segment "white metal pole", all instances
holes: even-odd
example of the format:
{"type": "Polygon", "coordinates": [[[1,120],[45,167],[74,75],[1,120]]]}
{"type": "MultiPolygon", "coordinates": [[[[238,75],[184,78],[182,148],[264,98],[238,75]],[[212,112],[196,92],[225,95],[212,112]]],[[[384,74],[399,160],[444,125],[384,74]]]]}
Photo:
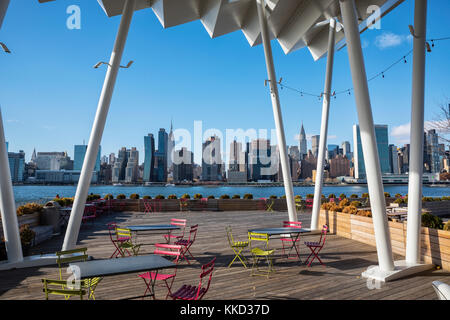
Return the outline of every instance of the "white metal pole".
{"type": "Polygon", "coordinates": [[[320,135],[318,156],[317,163],[315,186],[313,205],[311,220],[311,230],[318,230],[319,228],[318,224],[320,211],[323,182],[323,176],[328,127],[329,109],[330,102],[332,77],[333,70],[335,41],[336,21],[333,17],[330,21],[328,48],[328,55],[327,59],[325,83],[323,97],[323,103],[320,135]]]}
{"type": "Polygon", "coordinates": [[[262,40],[263,45],[268,76],[275,123],[278,143],[279,147],[281,165],[284,185],[285,189],[289,220],[292,221],[297,221],[297,216],[294,198],[292,181],[290,172],[290,168],[287,153],[286,142],[282,117],[278,90],[275,70],[274,66],[269,34],[265,10],[265,0],[256,0],[258,14],[262,40]]]}
{"type": "Polygon", "coordinates": [[[76,244],[86,201],[93,173],[106,120],[122,56],[128,33],[135,7],[136,0],[126,0],[119,28],[110,60],[103,87],[99,101],[97,111],[92,130],[86,153],[76,193],[73,207],[68,224],[62,250],[69,250],[74,248],[76,244]]]}
{"type": "Polygon", "coordinates": [[[19,231],[18,222],[12,184],[7,151],[2,117],[0,108],[0,207],[4,236],[8,259],[8,262],[13,263],[23,261],[23,256],[19,231]]]}
{"type": "Polygon", "coordinates": [[[358,25],[358,21],[355,4],[354,0],[340,0],[340,4],[343,21],[352,78],[355,94],[355,98],[358,116],[365,167],[373,221],[379,265],[381,271],[393,271],[394,267],[391,243],[387,217],[385,199],[374,127],[373,118],[364,61],[358,25]]]}
{"type": "Polygon", "coordinates": [[[413,52],[413,70],[412,93],[411,121],[410,142],[409,186],[408,191],[408,206],[407,229],[406,256],[406,262],[415,264],[420,263],[420,245],[422,198],[423,153],[424,139],[424,107],[425,85],[425,59],[426,55],[425,51],[426,31],[427,0],[415,0],[415,6],[413,52]]]}

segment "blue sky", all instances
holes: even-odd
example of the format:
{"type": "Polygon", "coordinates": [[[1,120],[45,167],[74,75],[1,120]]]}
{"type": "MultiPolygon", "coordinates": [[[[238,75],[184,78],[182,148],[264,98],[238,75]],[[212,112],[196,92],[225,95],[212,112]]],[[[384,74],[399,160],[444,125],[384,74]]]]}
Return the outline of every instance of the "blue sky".
{"type": "MultiPolygon", "coordinates": [[[[169,129],[172,117],[175,128],[185,128],[193,133],[194,121],[203,120],[203,129],[216,128],[225,133],[226,129],[274,129],[271,101],[263,80],[267,78],[262,46],[251,48],[240,31],[211,40],[199,21],[164,30],[151,9],[135,12],[123,58],[123,65],[130,60],[136,61],[130,69],[122,69],[119,74],[102,142],[102,154],[116,153],[121,146],[136,147],[143,152],[143,137],[148,133],[156,134],[161,127],[169,129]]],[[[2,108],[6,137],[11,151],[25,150],[28,162],[34,147],[38,151],[67,151],[73,158],[73,145],[88,140],[106,70],[91,68],[96,62],[109,60],[120,17],[107,18],[96,1],[59,0],[54,3],[40,4],[36,1],[12,1],[0,32],[0,40],[8,45],[13,54],[0,54],[0,104],[2,108]],[[81,8],[81,30],[70,30],[66,27],[67,7],[74,4],[81,8]]],[[[389,125],[390,143],[401,145],[408,141],[408,126],[410,119],[412,56],[402,63],[369,84],[375,123],[389,125]]],[[[412,49],[408,26],[413,23],[414,0],[406,1],[382,20],[380,30],[370,30],[362,34],[367,74],[370,78],[412,49]]],[[[320,94],[323,88],[326,59],[314,62],[308,50],[304,49],[285,55],[276,41],[272,42],[277,75],[286,85],[308,92],[320,94]]],[[[319,134],[322,102],[313,97],[303,96],[285,89],[280,91],[283,116],[288,145],[298,144],[295,138],[303,121],[307,135],[319,134]]],[[[425,120],[434,120],[440,103],[449,97],[450,41],[439,41],[427,57],[425,120]]],[[[352,127],[357,121],[354,96],[343,94],[332,100],[330,113],[329,144],[339,144],[346,140],[353,144],[352,127]]],[[[450,36],[450,29],[447,15],[450,10],[450,1],[444,0],[429,1],[428,22],[428,39],[450,36]]],[[[333,90],[340,91],[352,87],[346,47],[336,53],[333,83],[333,90]]],[[[144,160],[141,151],[140,162],[144,160]]]]}

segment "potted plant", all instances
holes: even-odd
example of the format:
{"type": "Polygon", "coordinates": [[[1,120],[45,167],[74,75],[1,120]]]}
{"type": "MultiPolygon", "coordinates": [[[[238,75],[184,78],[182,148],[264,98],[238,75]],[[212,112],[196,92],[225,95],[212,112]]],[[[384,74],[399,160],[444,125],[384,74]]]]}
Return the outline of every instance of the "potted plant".
{"type": "Polygon", "coordinates": [[[130,195],[130,199],[136,200],[140,198],[139,194],[134,193],[130,195]]]}
{"type": "Polygon", "coordinates": [[[29,225],[24,225],[20,227],[20,236],[22,247],[23,255],[26,256],[28,255],[29,251],[35,236],[35,232],[31,229],[29,225]]]}

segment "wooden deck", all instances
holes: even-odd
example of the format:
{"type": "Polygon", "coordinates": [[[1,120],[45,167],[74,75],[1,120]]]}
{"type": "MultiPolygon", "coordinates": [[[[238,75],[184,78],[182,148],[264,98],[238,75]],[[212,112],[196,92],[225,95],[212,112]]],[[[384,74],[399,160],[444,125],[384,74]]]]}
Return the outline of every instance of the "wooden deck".
{"type": "MultiPolygon", "coordinates": [[[[236,240],[245,240],[248,228],[281,226],[281,221],[287,219],[287,212],[276,212],[272,213],[252,211],[249,212],[169,212],[147,215],[135,212],[121,213],[101,217],[82,227],[79,238],[79,246],[88,246],[88,253],[96,259],[109,258],[113,251],[106,226],[108,222],[115,221],[121,226],[141,224],[167,224],[171,218],[188,218],[188,225],[199,224],[199,229],[196,241],[191,250],[197,261],[190,265],[185,262],[181,262],[173,288],[175,289],[185,283],[197,284],[201,264],[207,262],[213,257],[217,257],[216,265],[211,286],[204,299],[227,300],[243,299],[247,300],[284,299],[349,299],[353,300],[364,299],[437,299],[430,283],[436,279],[450,284],[450,273],[440,270],[433,270],[411,277],[383,284],[379,289],[369,289],[366,280],[359,276],[368,266],[377,264],[377,257],[375,247],[333,235],[328,235],[325,246],[320,255],[326,267],[315,263],[310,268],[292,260],[278,259],[275,262],[276,273],[271,276],[269,280],[264,277],[250,276],[250,271],[237,262],[230,268],[226,267],[234,256],[228,245],[225,230],[225,225],[231,225],[236,240]]],[[[0,272],[0,300],[38,299],[44,299],[40,278],[58,278],[57,266],[44,267],[20,269],[0,272]]],[[[131,299],[142,295],[145,289],[144,281],[134,274],[105,277],[96,289],[96,300],[131,299]]],[[[58,236],[32,249],[33,254],[54,252],[61,249],[63,236],[58,236]]],[[[160,235],[140,235],[139,239],[143,241],[157,242],[163,240],[160,235]]],[[[299,214],[299,218],[308,228],[310,214],[299,214]]],[[[164,298],[166,293],[165,289],[156,287],[156,298],[164,298]]],[[[318,235],[305,235],[301,241],[314,241],[318,235]]],[[[301,250],[303,261],[309,253],[309,249],[302,245],[301,250]]],[[[149,253],[153,250],[153,246],[144,246],[141,251],[149,253]]],[[[271,240],[271,246],[280,247],[280,240],[271,240]]],[[[403,258],[396,254],[395,260],[403,258]]],[[[59,299],[55,296],[51,299],[59,299]]]]}

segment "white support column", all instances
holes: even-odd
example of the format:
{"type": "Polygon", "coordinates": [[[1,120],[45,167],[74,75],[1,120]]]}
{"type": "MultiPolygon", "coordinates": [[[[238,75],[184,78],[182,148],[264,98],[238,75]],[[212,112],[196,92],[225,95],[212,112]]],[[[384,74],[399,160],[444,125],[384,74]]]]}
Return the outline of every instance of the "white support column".
{"type": "Polygon", "coordinates": [[[344,27],[349,59],[355,95],[362,145],[367,178],[375,237],[380,271],[385,272],[393,271],[394,267],[391,243],[387,217],[385,199],[375,133],[370,99],[358,25],[356,9],[354,0],[340,0],[340,4],[344,27]]]}
{"type": "Polygon", "coordinates": [[[326,69],[325,83],[323,97],[323,103],[321,125],[319,145],[317,164],[315,186],[311,224],[311,230],[318,230],[319,228],[318,224],[320,211],[323,182],[323,176],[325,157],[328,127],[329,109],[331,93],[331,88],[333,68],[334,58],[336,24],[336,20],[332,18],[329,25],[328,53],[326,69]]]}
{"type": "Polygon", "coordinates": [[[256,0],[258,14],[262,40],[263,45],[268,76],[275,123],[280,155],[281,164],[287,204],[289,219],[291,221],[297,221],[297,216],[295,203],[294,199],[292,179],[291,180],[290,168],[287,153],[286,142],[280,104],[277,82],[273,59],[267,22],[265,6],[265,0],[256,0]]]}
{"type": "Polygon", "coordinates": [[[119,28],[110,60],[103,87],[99,101],[96,115],[87,149],[76,193],[73,207],[68,224],[62,250],[69,250],[74,248],[76,244],[82,219],[94,168],[109,108],[122,56],[128,33],[135,7],[136,0],[126,0],[119,28]]]}
{"type": "Polygon", "coordinates": [[[427,0],[415,0],[415,7],[413,49],[413,70],[412,93],[411,121],[410,144],[409,184],[408,193],[407,243],[406,244],[406,262],[416,264],[420,263],[420,239],[422,200],[423,151],[424,141],[424,106],[425,84],[425,54],[426,31],[427,0]]]}
{"type": "Polygon", "coordinates": [[[8,259],[8,263],[14,263],[23,261],[23,256],[19,231],[18,222],[12,184],[7,151],[2,117],[0,108],[0,208],[4,235],[8,259]]]}

